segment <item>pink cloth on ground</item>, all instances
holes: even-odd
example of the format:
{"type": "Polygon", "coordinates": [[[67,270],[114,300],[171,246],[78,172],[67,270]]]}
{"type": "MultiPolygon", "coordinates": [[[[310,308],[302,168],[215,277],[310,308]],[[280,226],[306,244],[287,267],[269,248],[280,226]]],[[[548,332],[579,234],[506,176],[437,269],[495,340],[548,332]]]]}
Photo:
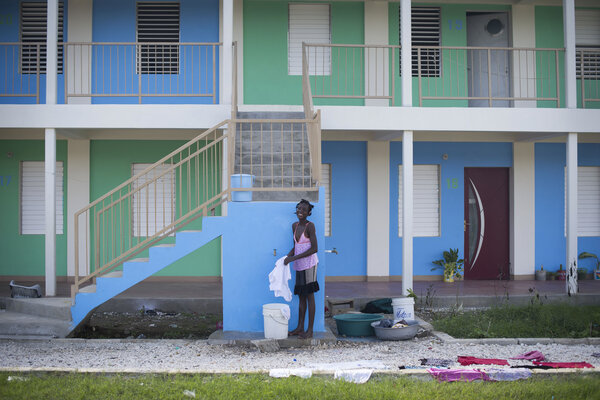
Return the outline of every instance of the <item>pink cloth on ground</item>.
{"type": "Polygon", "coordinates": [[[533,361],[534,366],[535,365],[546,366],[554,368],[594,368],[594,366],[586,362],[541,362],[533,361]]]}
{"type": "Polygon", "coordinates": [[[493,364],[498,365],[509,365],[507,360],[501,359],[487,359],[479,358],[468,356],[458,356],[458,362],[462,365],[480,364],[485,365],[489,365],[493,364]]]}
{"type": "MultiPolygon", "coordinates": [[[[296,240],[296,233],[295,231],[293,236],[295,245],[294,248],[294,256],[302,253],[311,248],[311,244],[310,240],[306,235],[306,230],[310,222],[307,222],[304,231],[301,236],[299,240],[296,240]]],[[[294,271],[302,271],[310,268],[318,264],[318,258],[316,253],[309,256],[301,258],[294,261],[294,271]]],[[[299,223],[296,227],[297,230],[299,223]]]]}
{"type": "Polygon", "coordinates": [[[440,382],[444,381],[448,382],[459,381],[465,381],[470,382],[476,380],[480,380],[489,381],[490,379],[484,371],[473,369],[445,369],[431,368],[426,370],[440,382]]]}
{"type": "Polygon", "coordinates": [[[541,361],[545,360],[545,356],[540,352],[536,350],[537,351],[532,351],[512,357],[509,359],[518,360],[522,359],[526,360],[537,361],[541,361]]]}

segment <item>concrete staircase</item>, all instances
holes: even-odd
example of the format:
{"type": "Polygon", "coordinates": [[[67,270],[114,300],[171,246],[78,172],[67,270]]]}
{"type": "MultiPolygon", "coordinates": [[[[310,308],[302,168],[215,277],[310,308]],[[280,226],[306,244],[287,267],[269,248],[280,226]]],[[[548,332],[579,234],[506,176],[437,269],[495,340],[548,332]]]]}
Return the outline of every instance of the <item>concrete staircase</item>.
{"type": "MultiPolygon", "coordinates": [[[[280,120],[304,119],[304,112],[238,112],[238,119],[268,119],[274,122],[254,123],[238,123],[237,128],[234,173],[250,174],[254,176],[254,187],[274,188],[281,187],[305,187],[314,186],[311,180],[310,157],[306,123],[290,123],[276,122],[280,120]]],[[[310,191],[282,189],[281,191],[257,191],[253,193],[253,201],[297,201],[303,198],[312,201],[317,201],[317,192],[310,191]]]]}
{"type": "Polygon", "coordinates": [[[0,338],[50,338],[65,337],[70,333],[71,319],[71,299],[67,298],[4,298],[0,300],[2,310],[0,310],[0,338]]]}

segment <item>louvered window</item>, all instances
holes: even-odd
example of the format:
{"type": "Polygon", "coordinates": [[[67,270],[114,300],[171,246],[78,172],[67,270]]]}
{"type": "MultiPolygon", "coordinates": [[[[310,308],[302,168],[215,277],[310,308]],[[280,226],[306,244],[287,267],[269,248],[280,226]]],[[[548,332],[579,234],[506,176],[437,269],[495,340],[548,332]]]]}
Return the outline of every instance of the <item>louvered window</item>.
{"type": "MultiPolygon", "coordinates": [[[[23,161],[21,164],[21,173],[20,214],[21,234],[25,235],[30,234],[45,234],[45,165],[44,161],[23,161]]],[[[57,162],[55,178],[56,198],[55,202],[56,206],[56,234],[63,234],[63,162],[57,162]]]]}
{"type": "Polygon", "coordinates": [[[331,236],[331,164],[321,164],[321,185],[324,189],[325,195],[325,202],[324,206],[325,210],[325,236],[331,236]]]}
{"type": "MultiPolygon", "coordinates": [[[[288,75],[302,75],[302,42],[313,44],[331,44],[330,19],[330,6],[327,4],[289,4],[288,49],[288,75]]],[[[316,47],[310,51],[309,70],[309,75],[330,75],[331,67],[331,47],[316,47]]]]}
{"type": "Polygon", "coordinates": [[[137,42],[146,44],[140,44],[138,52],[138,73],[147,74],[178,74],[179,70],[180,15],[180,4],[176,2],[137,2],[137,17],[136,26],[137,42]]]}
{"type": "MultiPolygon", "coordinates": [[[[133,182],[133,188],[134,192],[132,201],[133,213],[133,232],[135,237],[147,237],[153,235],[169,225],[174,221],[175,209],[175,174],[173,169],[169,171],[170,165],[165,164],[156,168],[133,182]],[[139,192],[134,190],[140,188],[139,192]]],[[[137,175],[152,164],[137,163],[133,165],[133,176],[137,175]]]]}
{"type": "MultiPolygon", "coordinates": [[[[440,165],[414,165],[413,170],[413,236],[429,237],[440,236],[440,165]]],[[[403,170],[402,165],[399,165],[399,185],[398,208],[399,236],[402,236],[402,208],[403,204],[402,199],[402,176],[403,170]]]]}
{"type": "MultiPolygon", "coordinates": [[[[578,169],[578,186],[577,190],[578,202],[577,206],[578,236],[600,236],[600,166],[594,166],[586,167],[580,166],[578,169]]],[[[565,227],[565,237],[566,235],[567,196],[566,185],[566,167],[565,170],[565,195],[564,199],[565,209],[564,221],[565,227]]]]}
{"type": "MultiPolygon", "coordinates": [[[[20,56],[21,60],[21,73],[26,74],[46,73],[46,62],[47,14],[47,2],[21,2],[20,29],[20,39],[23,43],[20,56]]],[[[62,74],[63,58],[63,48],[62,44],[64,40],[64,6],[63,2],[59,2],[58,23],[58,41],[57,56],[58,60],[57,69],[58,73],[62,74]]]]}
{"type": "Polygon", "coordinates": [[[577,45],[576,59],[577,79],[600,79],[600,10],[579,9],[575,10],[576,28],[576,47],[577,45]]]}
{"type": "Polygon", "coordinates": [[[414,46],[437,47],[441,46],[441,11],[439,7],[412,7],[411,12],[411,19],[412,25],[411,30],[413,51],[412,49],[412,76],[418,76],[419,72],[419,54],[420,52],[420,72],[422,77],[439,77],[441,66],[441,50],[438,48],[421,48],[419,52],[414,46]]]}

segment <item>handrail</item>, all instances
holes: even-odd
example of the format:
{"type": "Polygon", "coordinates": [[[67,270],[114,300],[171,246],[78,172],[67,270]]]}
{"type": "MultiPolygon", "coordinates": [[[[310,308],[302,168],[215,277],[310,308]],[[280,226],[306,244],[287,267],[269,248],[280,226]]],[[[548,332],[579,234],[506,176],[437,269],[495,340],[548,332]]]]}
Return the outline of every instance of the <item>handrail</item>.
{"type": "Polygon", "coordinates": [[[302,79],[303,108],[306,119],[312,121],[307,123],[307,132],[308,136],[311,167],[311,177],[318,184],[321,180],[321,122],[320,111],[315,114],[314,109],[313,98],[309,76],[309,68],[307,56],[307,45],[303,41],[302,48],[302,66],[303,70],[302,79]]]}

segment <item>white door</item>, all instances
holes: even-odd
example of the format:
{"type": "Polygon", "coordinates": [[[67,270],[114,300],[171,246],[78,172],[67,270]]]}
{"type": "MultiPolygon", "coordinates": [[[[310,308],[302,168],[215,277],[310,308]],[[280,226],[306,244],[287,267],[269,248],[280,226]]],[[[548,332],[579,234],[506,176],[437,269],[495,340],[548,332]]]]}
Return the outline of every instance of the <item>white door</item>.
{"type": "MultiPolygon", "coordinates": [[[[510,97],[510,54],[508,50],[500,49],[473,49],[467,51],[468,85],[469,97],[480,97],[484,99],[469,99],[469,107],[511,107],[510,100],[492,100],[490,105],[490,99],[510,97]]],[[[509,39],[508,14],[504,12],[496,12],[492,13],[468,13],[467,18],[467,47],[494,47],[505,48],[509,46],[509,39]]]]}

